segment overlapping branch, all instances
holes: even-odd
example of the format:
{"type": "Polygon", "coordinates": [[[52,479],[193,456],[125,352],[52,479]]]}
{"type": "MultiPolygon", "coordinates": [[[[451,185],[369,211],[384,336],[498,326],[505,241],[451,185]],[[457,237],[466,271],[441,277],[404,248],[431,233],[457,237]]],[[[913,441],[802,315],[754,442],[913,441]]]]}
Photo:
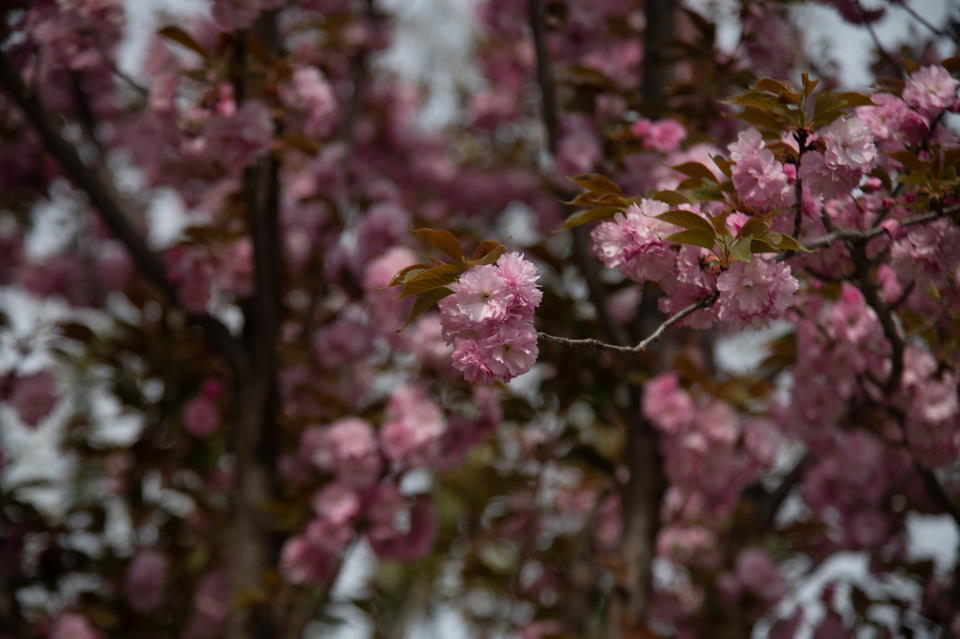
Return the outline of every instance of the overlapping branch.
{"type": "Polygon", "coordinates": [[[669,328],[698,310],[712,305],[718,298],[718,294],[714,293],[690,305],[666,319],[650,334],[634,345],[626,346],[604,342],[593,338],[576,339],[556,336],[543,332],[538,332],[538,336],[543,340],[571,347],[585,347],[624,353],[641,353],[645,351],[654,343],[662,337],[669,328]]]}
{"type": "MultiPolygon", "coordinates": [[[[167,277],[162,261],[150,248],[134,226],[122,200],[102,168],[86,166],[74,146],[64,139],[54,118],[36,94],[28,89],[7,54],[0,49],[0,88],[19,109],[37,132],[47,153],[58,162],[64,174],[80,191],[84,192],[111,232],[126,248],[139,272],[173,305],[178,305],[177,289],[167,277]]],[[[242,351],[225,326],[214,318],[206,314],[186,313],[189,323],[203,330],[213,346],[234,370],[242,368],[245,363],[242,351]]]]}

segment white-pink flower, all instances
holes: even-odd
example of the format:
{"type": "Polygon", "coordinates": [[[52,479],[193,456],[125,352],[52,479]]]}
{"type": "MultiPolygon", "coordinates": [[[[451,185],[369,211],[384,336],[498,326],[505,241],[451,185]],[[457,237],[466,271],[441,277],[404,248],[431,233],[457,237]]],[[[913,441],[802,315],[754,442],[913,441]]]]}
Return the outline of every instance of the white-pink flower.
{"type": "Polygon", "coordinates": [[[675,252],[672,244],[662,239],[680,229],[655,217],[668,211],[670,206],[663,202],[645,199],[638,204],[630,206],[624,213],[617,213],[613,220],[601,223],[591,233],[596,257],[608,268],[615,269],[636,281],[660,281],[670,275],[675,269],[675,252]]]}
{"type": "Polygon", "coordinates": [[[533,327],[533,315],[543,296],[537,283],[539,275],[535,266],[517,253],[508,253],[501,256],[496,264],[474,267],[465,272],[456,283],[450,286],[454,293],[439,302],[440,318],[444,338],[455,346],[452,358],[454,367],[462,372],[467,380],[474,383],[487,383],[496,378],[506,381],[529,370],[538,355],[536,331],[533,327]]]}
{"type": "Polygon", "coordinates": [[[790,184],[782,164],[776,160],[772,152],[764,147],[762,136],[756,129],[752,128],[740,133],[736,142],[727,146],[734,164],[732,171],[732,180],[742,201],[749,207],[762,211],[766,211],[772,208],[783,209],[792,206],[795,199],[793,189],[790,184]]]}
{"type": "Polygon", "coordinates": [[[355,417],[346,417],[331,424],[323,434],[322,442],[314,454],[313,461],[322,469],[336,474],[341,481],[350,485],[359,486],[368,484],[377,478],[381,468],[379,451],[373,427],[365,420],[355,417]]]}
{"type": "Polygon", "coordinates": [[[938,65],[931,65],[922,68],[913,73],[908,80],[903,92],[903,100],[927,118],[934,117],[940,112],[951,107],[957,98],[957,89],[960,82],[953,78],[946,69],[938,65]]]}
{"type": "Polygon", "coordinates": [[[719,308],[719,319],[738,325],[763,326],[767,320],[782,317],[787,308],[792,304],[794,294],[799,287],[798,281],[792,276],[790,267],[784,264],[765,260],[755,256],[750,263],[736,261],[723,273],[717,278],[717,288],[720,294],[718,302],[719,308]]]}

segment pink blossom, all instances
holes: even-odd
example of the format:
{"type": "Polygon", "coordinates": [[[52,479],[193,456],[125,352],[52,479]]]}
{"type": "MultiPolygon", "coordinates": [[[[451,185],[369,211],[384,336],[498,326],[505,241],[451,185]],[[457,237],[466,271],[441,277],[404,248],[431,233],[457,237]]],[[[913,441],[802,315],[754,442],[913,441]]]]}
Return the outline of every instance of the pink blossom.
{"type": "Polygon", "coordinates": [[[679,388],[678,377],[672,373],[663,373],[644,384],[643,414],[649,419],[660,429],[668,433],[675,433],[683,426],[691,422],[695,414],[692,400],[687,392],[679,388]]]}
{"type": "Polygon", "coordinates": [[[767,551],[756,548],[747,548],[737,556],[735,572],[738,579],[743,586],[753,594],[762,600],[771,602],[779,599],[786,593],[786,584],[778,568],[767,551]]]}
{"type": "Polygon", "coordinates": [[[439,306],[446,335],[448,339],[460,336],[470,337],[476,335],[486,325],[498,325],[507,319],[513,300],[513,293],[508,283],[495,265],[484,265],[471,268],[462,275],[456,284],[449,286],[455,293],[441,300],[439,306]]]}
{"type": "Polygon", "coordinates": [[[312,503],[314,511],[322,518],[338,525],[344,525],[354,520],[359,515],[361,503],[359,495],[353,488],[344,484],[334,483],[326,486],[313,497],[312,503]]]}
{"type": "Polygon", "coordinates": [[[617,213],[613,220],[601,223],[591,232],[595,255],[608,268],[616,269],[636,281],[661,281],[673,272],[676,256],[673,245],[662,239],[679,229],[654,217],[665,212],[671,208],[665,203],[654,200],[644,200],[638,205],[632,205],[623,213],[617,213]]]}
{"type": "Polygon", "coordinates": [[[432,546],[436,531],[436,526],[432,503],[425,497],[415,498],[411,504],[393,485],[385,484],[379,486],[369,507],[367,515],[370,522],[368,537],[371,546],[376,554],[383,559],[395,559],[410,561],[423,556],[432,546]]]}
{"type": "Polygon", "coordinates": [[[523,258],[519,253],[511,252],[501,256],[496,263],[498,273],[505,281],[507,287],[512,294],[512,306],[515,311],[526,312],[531,312],[540,304],[543,295],[537,283],[539,273],[533,263],[523,258]]]}
{"type": "Polygon", "coordinates": [[[765,260],[755,256],[750,263],[736,261],[723,273],[717,278],[717,288],[720,294],[719,303],[719,318],[735,325],[763,326],[767,320],[781,318],[786,310],[793,302],[793,296],[799,287],[799,283],[791,274],[790,267],[785,264],[765,260]]]}
{"type": "Polygon", "coordinates": [[[261,102],[254,100],[247,100],[235,114],[227,116],[215,115],[208,121],[204,133],[210,155],[220,161],[223,166],[233,173],[238,173],[250,164],[258,157],[269,150],[273,135],[273,121],[269,108],[261,102]]]}
{"type": "Polygon", "coordinates": [[[877,153],[870,128],[858,117],[847,117],[835,121],[819,132],[826,146],[824,160],[827,165],[833,168],[843,167],[865,173],[870,171],[876,163],[877,153]]]}
{"type": "Polygon", "coordinates": [[[154,610],[162,604],[165,594],[169,565],[169,561],[165,554],[153,550],[140,550],[133,557],[128,567],[125,580],[125,595],[131,607],[138,612],[146,612],[154,610]]]}
{"type": "Polygon", "coordinates": [[[387,410],[387,420],[380,432],[380,441],[385,457],[405,466],[430,466],[439,456],[441,439],[446,429],[446,423],[439,407],[427,397],[423,390],[414,386],[405,385],[394,391],[391,395],[387,410]]]}
{"type": "Polygon", "coordinates": [[[379,475],[381,468],[380,456],[373,427],[365,420],[355,417],[346,417],[331,424],[324,433],[322,442],[314,456],[314,461],[321,469],[334,473],[344,483],[355,486],[361,486],[371,483],[379,475]]]}
{"type": "Polygon", "coordinates": [[[790,184],[782,164],[776,160],[772,152],[764,147],[763,139],[757,129],[751,128],[740,133],[737,142],[728,145],[731,158],[735,164],[732,170],[732,180],[742,201],[748,206],[759,211],[788,208],[794,204],[794,189],[790,184]]]}
{"type": "Polygon", "coordinates": [[[957,96],[957,89],[960,82],[952,77],[948,71],[939,65],[930,65],[915,71],[908,79],[902,95],[905,102],[926,117],[931,118],[952,106],[957,96]]]}
{"type": "Polygon", "coordinates": [[[454,350],[452,354],[452,359],[454,367],[463,373],[464,377],[468,382],[484,384],[493,381],[494,375],[481,353],[480,346],[475,339],[454,339],[454,350]]]}
{"type": "Polygon", "coordinates": [[[514,322],[501,326],[496,332],[480,342],[480,350],[483,355],[484,361],[494,375],[499,378],[507,381],[528,371],[536,361],[538,354],[537,333],[532,324],[525,322],[514,322]]]}
{"type": "Polygon", "coordinates": [[[536,282],[539,276],[535,266],[516,253],[509,253],[500,257],[496,264],[473,267],[465,272],[458,281],[450,286],[454,293],[442,299],[439,304],[440,318],[445,339],[454,344],[453,361],[454,367],[462,372],[467,380],[476,383],[488,383],[496,377],[506,381],[526,372],[532,367],[538,354],[536,331],[533,326],[533,315],[543,296],[536,282]]]}
{"type": "Polygon", "coordinates": [[[878,142],[897,141],[903,143],[914,143],[919,141],[927,129],[927,124],[922,116],[909,108],[899,97],[885,93],[879,93],[871,96],[871,100],[878,106],[865,106],[857,107],[856,111],[857,117],[866,124],[878,142]]]}
{"type": "Polygon", "coordinates": [[[324,585],[332,578],[336,564],[336,558],[323,548],[312,543],[303,536],[296,536],[289,539],[282,548],[280,562],[280,570],[287,582],[295,584],[324,585]]]}
{"type": "Polygon", "coordinates": [[[192,435],[203,438],[209,437],[220,428],[220,414],[216,402],[205,394],[199,394],[190,400],[185,406],[183,412],[183,420],[184,428],[192,435]]]}
{"type": "Polygon", "coordinates": [[[662,120],[655,122],[645,119],[640,119],[631,126],[631,133],[643,141],[645,145],[652,149],[667,153],[675,150],[687,135],[683,126],[674,120],[662,120]]]}
{"type": "Polygon", "coordinates": [[[93,628],[87,618],[78,613],[65,612],[59,616],[50,631],[49,639],[101,639],[102,635],[93,628]]]}
{"type": "Polygon", "coordinates": [[[832,167],[825,162],[824,155],[817,151],[809,151],[804,154],[800,164],[799,177],[807,188],[814,194],[829,199],[849,194],[860,182],[862,174],[857,170],[842,166],[832,167]]]}
{"type": "Polygon", "coordinates": [[[43,370],[23,376],[19,376],[14,380],[11,398],[11,404],[24,424],[31,427],[35,426],[49,414],[58,401],[56,377],[49,370],[43,370]]]}
{"type": "Polygon", "coordinates": [[[293,76],[293,86],[281,94],[287,104],[304,112],[306,116],[306,121],[304,127],[304,134],[313,137],[323,137],[330,133],[333,126],[337,108],[336,100],[332,89],[318,69],[310,67],[300,67],[295,70],[293,76]]]}

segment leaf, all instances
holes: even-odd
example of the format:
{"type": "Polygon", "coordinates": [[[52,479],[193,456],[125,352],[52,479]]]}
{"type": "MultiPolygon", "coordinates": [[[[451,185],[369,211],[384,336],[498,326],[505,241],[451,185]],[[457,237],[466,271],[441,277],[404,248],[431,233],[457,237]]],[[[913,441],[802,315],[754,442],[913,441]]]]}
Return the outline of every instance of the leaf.
{"type": "Polygon", "coordinates": [[[730,253],[733,258],[748,263],[751,261],[751,248],[753,237],[751,236],[745,236],[736,240],[731,247],[730,253]]]}
{"type": "Polygon", "coordinates": [[[900,96],[905,87],[905,81],[899,78],[888,77],[879,79],[873,85],[880,91],[890,93],[897,96],[900,96]]]}
{"type": "Polygon", "coordinates": [[[565,221],[558,231],[566,230],[592,222],[600,220],[608,219],[614,216],[621,209],[614,207],[602,207],[598,208],[588,209],[571,214],[565,221]]]}
{"type": "Polygon", "coordinates": [[[693,200],[684,194],[676,191],[668,190],[659,190],[651,196],[651,199],[655,199],[674,206],[679,206],[685,204],[692,204],[693,200]]]}
{"type": "Polygon", "coordinates": [[[392,279],[388,287],[390,287],[405,283],[410,279],[421,272],[432,268],[427,264],[414,264],[401,269],[392,279]]]}
{"type": "Polygon", "coordinates": [[[670,223],[685,229],[700,229],[712,235],[714,234],[714,229],[711,223],[700,215],[686,210],[675,209],[656,216],[657,219],[670,223]]]}
{"type": "Polygon", "coordinates": [[[168,26],[161,29],[157,32],[160,36],[177,43],[205,58],[209,55],[206,50],[188,33],[184,30],[175,26],[168,26]]]}
{"type": "Polygon", "coordinates": [[[426,242],[445,253],[445,254],[458,261],[463,259],[462,249],[458,240],[454,234],[446,230],[438,230],[424,227],[426,228],[410,229],[413,233],[426,242]]]}
{"type": "Polygon", "coordinates": [[[910,169],[919,170],[923,169],[923,165],[915,153],[914,153],[906,149],[894,152],[886,154],[910,169]]]}
{"type": "Polygon", "coordinates": [[[764,238],[769,231],[769,227],[757,218],[750,218],[743,226],[738,233],[738,237],[742,237],[751,236],[760,238],[764,238]]]}
{"type": "Polygon", "coordinates": [[[796,239],[789,235],[773,231],[770,231],[761,239],[774,245],[781,250],[789,250],[803,252],[812,252],[805,247],[796,239]]]}
{"type": "Polygon", "coordinates": [[[414,321],[423,313],[431,308],[442,299],[454,292],[450,289],[445,287],[441,287],[429,291],[419,296],[414,303],[410,315],[405,323],[395,332],[400,332],[414,321]]]}
{"type": "Polygon", "coordinates": [[[800,102],[801,94],[789,83],[781,82],[771,78],[763,78],[756,82],[754,89],[771,93],[784,97],[796,104],[800,102]]]}
{"type": "Polygon", "coordinates": [[[711,158],[721,171],[727,178],[731,178],[732,174],[732,168],[734,163],[726,159],[719,155],[716,155],[711,158]]]}
{"type": "Polygon", "coordinates": [[[715,235],[702,229],[689,229],[672,234],[664,238],[664,241],[688,244],[702,247],[708,249],[712,249],[715,244],[715,235]]]}
{"type": "Polygon", "coordinates": [[[499,245],[488,252],[482,257],[475,260],[472,259],[465,262],[470,266],[475,266],[493,264],[508,250],[503,246],[499,245]]]}
{"type": "Polygon", "coordinates": [[[401,299],[408,296],[429,291],[456,281],[464,269],[458,265],[450,264],[442,264],[444,265],[435,266],[415,276],[406,282],[401,294],[397,299],[401,299]]]}
{"type": "Polygon", "coordinates": [[[471,256],[469,260],[478,260],[482,258],[492,251],[498,248],[502,248],[502,244],[500,242],[489,240],[483,240],[477,247],[471,256]]]}
{"type": "Polygon", "coordinates": [[[698,178],[711,181],[716,181],[716,178],[714,174],[709,168],[702,164],[697,162],[688,162],[670,167],[671,169],[693,178],[698,178]]]}
{"type": "Polygon", "coordinates": [[[808,96],[812,95],[816,87],[819,83],[819,79],[811,80],[807,73],[802,73],[801,77],[804,93],[807,97],[808,96]]]}
{"type": "Polygon", "coordinates": [[[856,92],[842,92],[836,94],[837,98],[848,108],[863,106],[877,106],[870,97],[856,92]]]}
{"type": "Polygon", "coordinates": [[[781,251],[777,247],[770,244],[764,240],[753,238],[750,245],[750,249],[751,253],[777,253],[781,251]]]}
{"type": "Polygon", "coordinates": [[[789,121],[781,115],[772,112],[751,107],[747,107],[740,113],[733,116],[745,121],[762,131],[768,131],[778,132],[788,125],[789,121]]]}
{"type": "Polygon", "coordinates": [[[592,192],[607,193],[612,193],[618,195],[623,196],[624,194],[620,187],[607,177],[600,174],[590,173],[568,178],[573,182],[585,189],[592,192]]]}

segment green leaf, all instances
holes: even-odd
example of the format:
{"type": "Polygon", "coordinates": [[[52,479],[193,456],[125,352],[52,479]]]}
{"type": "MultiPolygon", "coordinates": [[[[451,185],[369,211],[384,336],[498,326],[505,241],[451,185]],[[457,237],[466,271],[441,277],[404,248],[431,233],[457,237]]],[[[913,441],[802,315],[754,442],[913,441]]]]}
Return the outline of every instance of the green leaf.
{"type": "Polygon", "coordinates": [[[395,332],[399,332],[408,326],[418,317],[423,313],[431,308],[442,299],[454,292],[450,289],[445,287],[440,287],[426,292],[418,297],[415,301],[409,317],[402,327],[395,332]]]}
{"type": "Polygon", "coordinates": [[[590,173],[568,178],[579,186],[591,192],[610,193],[623,196],[624,194],[620,187],[607,177],[600,174],[590,173]]]}
{"type": "Polygon", "coordinates": [[[808,96],[812,95],[816,87],[819,83],[819,79],[811,80],[807,73],[802,73],[801,77],[803,88],[804,94],[808,96]]]}
{"type": "Polygon", "coordinates": [[[751,240],[750,249],[751,253],[777,253],[781,251],[776,247],[763,240],[755,238],[751,240]]]}
{"type": "Polygon", "coordinates": [[[579,211],[572,214],[568,217],[558,231],[566,230],[592,222],[611,218],[622,209],[615,207],[600,207],[579,211]]]}
{"type": "Polygon", "coordinates": [[[715,244],[715,235],[702,229],[689,229],[672,234],[664,238],[665,241],[687,244],[698,246],[708,249],[712,249],[715,244]]]}
{"type": "Polygon", "coordinates": [[[184,30],[175,26],[168,26],[161,29],[157,32],[160,36],[177,43],[198,54],[203,58],[207,58],[208,54],[206,50],[188,33],[184,30]]]}
{"type": "Polygon", "coordinates": [[[743,226],[738,233],[738,237],[742,237],[751,236],[759,238],[765,238],[769,230],[767,225],[757,218],[750,218],[743,226]]]}
{"type": "Polygon", "coordinates": [[[769,231],[763,238],[763,240],[772,244],[781,250],[789,250],[803,252],[812,252],[805,247],[795,238],[789,235],[773,231],[769,231]]]}
{"type": "Polygon", "coordinates": [[[730,248],[730,253],[733,258],[748,263],[751,261],[751,245],[753,240],[753,236],[746,236],[737,239],[730,248]]]}
{"type": "Polygon", "coordinates": [[[655,199],[674,206],[679,206],[685,204],[692,204],[693,200],[684,194],[676,191],[668,190],[659,190],[651,196],[651,199],[655,199]]]}
{"type": "Polygon", "coordinates": [[[675,209],[656,216],[654,216],[658,219],[680,227],[686,229],[700,229],[712,235],[714,231],[712,224],[706,219],[699,215],[690,211],[675,209]]]}
{"type": "Polygon", "coordinates": [[[693,178],[697,178],[712,181],[716,181],[716,177],[712,171],[709,168],[702,164],[697,162],[688,162],[670,167],[671,169],[693,178]]]}
{"type": "Polygon", "coordinates": [[[411,228],[410,230],[421,239],[433,246],[452,258],[459,261],[463,259],[462,249],[459,242],[454,234],[446,230],[438,230],[430,228],[423,228],[415,229],[411,228]]]}
{"type": "Polygon", "coordinates": [[[429,291],[447,285],[456,281],[465,268],[452,264],[443,264],[433,267],[415,276],[407,281],[404,286],[401,295],[396,299],[401,299],[408,296],[429,291]]]}
{"type": "Polygon", "coordinates": [[[907,167],[914,170],[922,170],[923,164],[914,152],[907,150],[902,150],[886,154],[887,155],[907,167]]]}
{"type": "Polygon", "coordinates": [[[431,268],[429,264],[415,264],[406,267],[397,273],[392,279],[388,287],[390,287],[405,283],[410,279],[422,272],[431,268]]]}

